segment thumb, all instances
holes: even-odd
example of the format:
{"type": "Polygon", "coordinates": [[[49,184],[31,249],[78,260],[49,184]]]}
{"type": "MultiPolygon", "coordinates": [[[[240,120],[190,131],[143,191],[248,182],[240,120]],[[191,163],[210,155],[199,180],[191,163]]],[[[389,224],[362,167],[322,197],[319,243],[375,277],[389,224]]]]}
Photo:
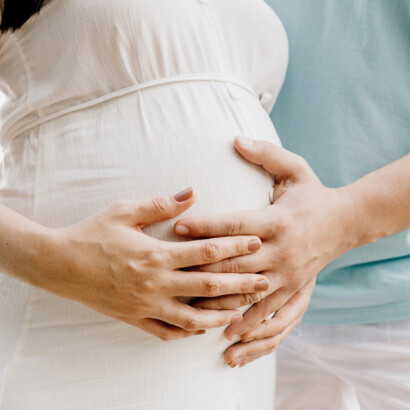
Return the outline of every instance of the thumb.
{"type": "Polygon", "coordinates": [[[250,139],[243,137],[235,137],[235,149],[248,161],[261,166],[268,172],[278,178],[299,177],[309,169],[309,166],[303,158],[277,145],[264,141],[250,139]]]}
{"type": "Polygon", "coordinates": [[[128,219],[131,220],[133,225],[148,225],[157,222],[163,221],[177,216],[192,206],[195,201],[196,197],[194,190],[192,188],[188,188],[174,195],[153,198],[136,201],[127,201],[130,207],[126,206],[127,209],[125,213],[128,219]]]}

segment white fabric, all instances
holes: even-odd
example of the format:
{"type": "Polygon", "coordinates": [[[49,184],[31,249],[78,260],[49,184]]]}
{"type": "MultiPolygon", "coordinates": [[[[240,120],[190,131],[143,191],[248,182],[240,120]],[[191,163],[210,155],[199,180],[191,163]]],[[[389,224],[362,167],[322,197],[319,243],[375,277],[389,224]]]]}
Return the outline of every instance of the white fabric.
{"type": "Polygon", "coordinates": [[[276,395],[276,410],[401,410],[410,409],[410,320],[375,324],[326,326],[301,325],[288,337],[278,351],[278,360],[276,395]]]}
{"type": "MultiPolygon", "coordinates": [[[[0,187],[0,202],[45,225],[57,228],[72,224],[120,199],[136,199],[177,192],[191,185],[198,191],[198,201],[186,215],[212,214],[243,209],[261,208],[269,204],[270,176],[245,161],[233,151],[232,140],[240,134],[280,143],[266,111],[272,107],[285,77],[288,54],[286,35],[277,17],[261,0],[120,0],[54,0],[19,31],[0,37],[0,87],[8,97],[1,113],[1,141],[5,148],[0,187]],[[263,98],[264,107],[257,98],[264,93],[272,94],[271,102],[263,98]]],[[[273,409],[275,356],[258,361],[246,368],[233,370],[223,364],[222,353],[229,344],[219,328],[183,341],[163,342],[135,328],[96,313],[77,303],[54,296],[0,275],[0,410],[93,409],[196,409],[273,409]]],[[[147,233],[163,240],[177,240],[172,232],[173,220],[147,228],[147,233]]]]}

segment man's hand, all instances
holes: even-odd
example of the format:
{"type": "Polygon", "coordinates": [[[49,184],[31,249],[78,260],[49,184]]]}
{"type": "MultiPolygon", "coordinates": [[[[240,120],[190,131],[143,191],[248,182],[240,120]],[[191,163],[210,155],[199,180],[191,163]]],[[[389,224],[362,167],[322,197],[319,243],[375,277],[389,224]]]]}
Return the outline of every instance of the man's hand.
{"type": "Polygon", "coordinates": [[[285,305],[276,312],[273,318],[266,320],[241,336],[241,341],[228,348],[225,352],[224,357],[225,362],[233,368],[238,366],[242,367],[260,357],[271,353],[276,350],[285,339],[301,321],[308,307],[315,284],[315,280],[312,280],[299,291],[293,295],[285,305]]]}
{"type": "MultiPolygon", "coordinates": [[[[291,331],[291,324],[281,318],[287,315],[301,295],[310,295],[317,275],[327,264],[356,245],[350,218],[352,203],[348,195],[342,195],[340,190],[325,188],[304,159],[282,148],[266,142],[238,138],[235,142],[236,149],[246,160],[259,165],[272,174],[276,182],[274,194],[274,204],[264,209],[255,211],[245,211],[210,217],[189,218],[178,221],[175,226],[175,232],[181,235],[195,237],[216,237],[236,235],[255,235],[262,239],[262,249],[255,254],[232,258],[213,264],[201,266],[200,270],[211,272],[236,272],[241,273],[260,272],[269,279],[270,286],[267,293],[250,295],[233,295],[198,300],[194,305],[209,309],[230,309],[257,302],[245,315],[242,322],[228,327],[225,334],[231,340],[240,335],[246,340],[254,331],[258,336],[262,328],[260,324],[274,312],[278,312],[275,320],[262,325],[270,330],[264,333],[264,337],[272,337],[291,331]]],[[[291,316],[296,323],[300,316],[296,313],[291,316]]],[[[305,296],[302,308],[298,312],[306,310],[305,296]]]]}

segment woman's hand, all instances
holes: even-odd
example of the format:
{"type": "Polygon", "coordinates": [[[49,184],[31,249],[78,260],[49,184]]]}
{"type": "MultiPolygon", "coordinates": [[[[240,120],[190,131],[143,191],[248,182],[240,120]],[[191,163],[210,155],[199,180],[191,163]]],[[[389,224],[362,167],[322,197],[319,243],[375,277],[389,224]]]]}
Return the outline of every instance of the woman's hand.
{"type": "MultiPolygon", "coordinates": [[[[261,238],[263,242],[262,249],[256,254],[232,258],[210,265],[203,265],[199,270],[218,272],[260,272],[269,279],[270,286],[265,298],[260,300],[261,295],[232,295],[209,299],[198,300],[194,305],[204,308],[230,309],[256,302],[259,302],[247,311],[242,322],[229,326],[225,333],[229,341],[256,328],[271,314],[278,311],[309,283],[313,283],[318,273],[330,262],[356,245],[353,227],[350,220],[351,201],[348,196],[343,196],[339,190],[325,188],[304,159],[268,142],[236,139],[235,144],[237,150],[245,159],[261,166],[274,176],[276,182],[274,194],[274,204],[264,209],[255,211],[244,211],[212,217],[189,218],[178,221],[175,226],[175,232],[181,235],[195,237],[219,237],[233,235],[255,235],[261,238]]],[[[277,334],[283,333],[284,325],[278,328],[277,334]]]]}
{"type": "Polygon", "coordinates": [[[174,196],[138,201],[126,201],[120,202],[72,226],[58,230],[49,230],[48,241],[36,259],[36,273],[31,279],[30,283],[63,297],[75,300],[99,312],[138,327],[165,340],[175,339],[201,333],[204,329],[222,326],[240,321],[243,316],[236,310],[217,311],[196,309],[177,300],[177,296],[193,296],[212,297],[229,294],[258,292],[268,289],[267,279],[255,274],[219,274],[200,272],[187,272],[179,269],[192,266],[216,262],[226,258],[249,254],[259,249],[261,245],[259,238],[252,236],[185,242],[164,242],[148,236],[141,231],[145,225],[175,217],[191,206],[195,199],[191,189],[174,196]]]}

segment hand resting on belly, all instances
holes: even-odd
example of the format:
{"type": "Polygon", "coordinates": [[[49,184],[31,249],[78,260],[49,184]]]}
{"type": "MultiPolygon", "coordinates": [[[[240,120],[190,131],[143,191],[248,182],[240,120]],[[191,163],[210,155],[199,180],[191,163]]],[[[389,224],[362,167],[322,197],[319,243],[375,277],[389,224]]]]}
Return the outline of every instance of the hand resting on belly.
{"type": "Polygon", "coordinates": [[[135,201],[121,201],[69,227],[58,229],[47,228],[31,221],[5,207],[0,205],[0,237],[8,239],[0,245],[0,268],[12,276],[60,296],[77,301],[99,312],[138,327],[166,341],[203,333],[204,329],[223,326],[243,320],[238,310],[201,310],[177,301],[178,296],[212,297],[230,294],[247,293],[253,294],[267,290],[269,285],[267,279],[256,274],[218,274],[203,272],[186,272],[183,268],[217,262],[227,258],[253,253],[261,247],[261,240],[254,236],[246,236],[186,242],[166,242],[150,237],[143,232],[144,226],[175,217],[190,207],[195,201],[195,194],[191,188],[173,196],[135,201]]]}

